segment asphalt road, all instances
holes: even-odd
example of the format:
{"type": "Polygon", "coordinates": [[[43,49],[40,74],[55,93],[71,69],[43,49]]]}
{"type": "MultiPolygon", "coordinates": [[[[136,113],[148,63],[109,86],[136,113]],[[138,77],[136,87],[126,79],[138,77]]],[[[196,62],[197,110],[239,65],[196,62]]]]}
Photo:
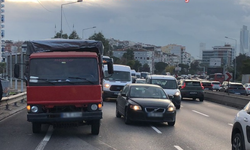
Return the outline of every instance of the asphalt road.
{"type": "Polygon", "coordinates": [[[103,118],[101,124],[100,134],[96,136],[90,134],[90,126],[86,126],[62,128],[54,128],[48,125],[42,125],[42,133],[38,134],[32,134],[31,123],[26,121],[26,110],[17,111],[15,114],[0,121],[0,149],[3,150],[69,150],[149,150],[227,150],[231,149],[230,139],[233,120],[236,114],[240,110],[206,101],[202,102],[187,99],[182,101],[182,107],[177,113],[177,118],[175,126],[171,127],[166,124],[136,123],[129,125],[125,125],[123,118],[115,118],[115,102],[105,102],[103,109],[103,118]]]}

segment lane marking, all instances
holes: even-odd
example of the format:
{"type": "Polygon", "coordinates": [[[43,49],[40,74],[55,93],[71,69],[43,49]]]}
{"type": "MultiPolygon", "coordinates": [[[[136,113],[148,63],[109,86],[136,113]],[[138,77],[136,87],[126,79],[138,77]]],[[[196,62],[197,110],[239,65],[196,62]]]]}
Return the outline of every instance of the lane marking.
{"type": "Polygon", "coordinates": [[[50,139],[53,132],[53,127],[50,125],[48,130],[44,138],[39,144],[36,148],[35,150],[43,150],[47,144],[50,139]]]}
{"type": "Polygon", "coordinates": [[[233,124],[229,123],[228,124],[229,126],[233,126],[233,124]]]}
{"type": "Polygon", "coordinates": [[[153,126],[150,127],[155,130],[158,134],[162,134],[162,132],[155,127],[153,126]]]}
{"type": "Polygon", "coordinates": [[[206,117],[208,117],[210,116],[203,113],[197,111],[195,110],[191,110],[194,112],[198,114],[202,115],[206,117]]]}
{"type": "Polygon", "coordinates": [[[178,150],[183,150],[180,146],[176,145],[173,146],[178,150]]]}

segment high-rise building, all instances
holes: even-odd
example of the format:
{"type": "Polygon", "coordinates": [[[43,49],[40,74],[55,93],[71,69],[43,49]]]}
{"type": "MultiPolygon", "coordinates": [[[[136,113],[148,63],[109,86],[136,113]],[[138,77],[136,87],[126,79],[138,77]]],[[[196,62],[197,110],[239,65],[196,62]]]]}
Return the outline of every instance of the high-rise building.
{"type": "Polygon", "coordinates": [[[5,0],[1,0],[0,2],[1,12],[0,27],[1,34],[0,37],[0,61],[1,63],[3,59],[2,58],[2,53],[4,49],[4,44],[3,46],[4,42],[2,39],[3,38],[5,33],[3,27],[4,29],[4,23],[5,19],[4,12],[4,3],[3,5],[4,1],[5,0]]]}
{"type": "Polygon", "coordinates": [[[243,27],[240,32],[240,54],[244,54],[248,53],[249,49],[249,29],[248,31],[247,26],[243,25],[243,27]]]}

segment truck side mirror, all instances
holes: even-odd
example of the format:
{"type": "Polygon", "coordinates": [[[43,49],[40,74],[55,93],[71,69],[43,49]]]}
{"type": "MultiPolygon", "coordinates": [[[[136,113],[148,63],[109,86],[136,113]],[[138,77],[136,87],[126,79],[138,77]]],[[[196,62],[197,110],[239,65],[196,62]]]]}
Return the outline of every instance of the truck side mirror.
{"type": "Polygon", "coordinates": [[[19,78],[20,72],[20,66],[17,64],[15,64],[14,67],[14,76],[15,78],[19,78]]]}
{"type": "Polygon", "coordinates": [[[113,74],[114,70],[113,69],[113,63],[111,62],[107,62],[108,74],[113,74]]]}

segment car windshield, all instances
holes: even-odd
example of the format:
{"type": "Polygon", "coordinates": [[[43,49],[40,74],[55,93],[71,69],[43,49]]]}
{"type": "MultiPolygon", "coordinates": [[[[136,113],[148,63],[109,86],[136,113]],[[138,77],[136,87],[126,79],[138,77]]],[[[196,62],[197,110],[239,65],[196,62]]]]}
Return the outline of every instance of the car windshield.
{"type": "Polygon", "coordinates": [[[176,80],[172,80],[162,79],[152,79],[152,84],[155,84],[160,86],[164,89],[177,89],[177,84],[176,80]]]}
{"type": "Polygon", "coordinates": [[[201,86],[200,82],[194,81],[186,81],[185,84],[186,82],[186,86],[201,86]]]}
{"type": "Polygon", "coordinates": [[[106,78],[104,79],[111,81],[131,81],[131,74],[130,72],[120,71],[113,71],[115,72],[111,75],[108,74],[108,71],[105,71],[105,76],[106,78]]]}
{"type": "Polygon", "coordinates": [[[145,86],[132,86],[130,89],[130,97],[133,98],[149,98],[162,99],[166,99],[168,98],[164,91],[163,90],[163,89],[157,87],[145,86]]]}

